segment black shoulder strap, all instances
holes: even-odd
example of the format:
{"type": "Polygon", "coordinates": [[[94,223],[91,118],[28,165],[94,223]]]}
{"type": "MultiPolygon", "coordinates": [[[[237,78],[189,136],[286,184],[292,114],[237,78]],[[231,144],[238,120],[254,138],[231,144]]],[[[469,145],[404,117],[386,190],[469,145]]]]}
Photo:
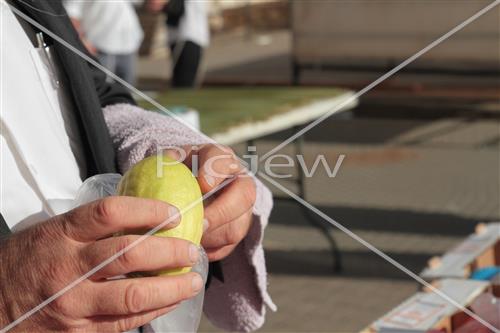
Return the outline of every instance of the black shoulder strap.
{"type": "MultiPolygon", "coordinates": [[[[126,103],[133,104],[134,100],[124,88],[116,84],[107,84],[106,75],[80,58],[61,44],[55,42],[54,46],[69,81],[70,86],[85,135],[84,146],[89,164],[88,176],[98,173],[116,172],[115,154],[104,119],[101,109],[102,106],[118,103],[126,103]]],[[[10,3],[42,25],[58,35],[64,40],[83,51],[85,50],[65,11],[61,1],[32,0],[28,3],[17,1],[11,1],[10,3]]],[[[222,266],[220,262],[210,263],[210,274],[223,282],[222,266]]],[[[10,234],[10,229],[0,214],[0,236],[10,234]]]]}
{"type": "Polygon", "coordinates": [[[3,236],[7,235],[11,233],[10,229],[7,224],[1,213],[0,214],[0,239],[3,236]]]}
{"type": "MultiPolygon", "coordinates": [[[[117,85],[106,84],[106,75],[89,64],[63,45],[47,36],[47,42],[52,44],[68,83],[68,89],[75,104],[77,117],[82,130],[82,142],[87,161],[88,177],[98,173],[116,172],[115,154],[101,108],[106,105],[122,102],[134,102],[128,93],[117,85]]],[[[60,1],[30,0],[29,2],[13,1],[16,8],[44,27],[60,37],[60,38],[85,53],[87,51],[79,39],[78,34],[73,27],[60,1]]]]}

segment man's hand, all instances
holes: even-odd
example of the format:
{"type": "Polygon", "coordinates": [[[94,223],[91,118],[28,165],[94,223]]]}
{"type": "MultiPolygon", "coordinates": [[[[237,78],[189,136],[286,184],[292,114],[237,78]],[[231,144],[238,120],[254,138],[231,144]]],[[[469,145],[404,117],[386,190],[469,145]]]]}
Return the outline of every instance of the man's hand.
{"type": "Polygon", "coordinates": [[[210,261],[214,261],[222,259],[229,255],[246,235],[250,227],[252,219],[252,211],[256,198],[255,182],[244,169],[234,153],[230,148],[220,145],[209,144],[197,147],[183,147],[186,156],[179,156],[174,150],[166,153],[177,159],[184,157],[184,163],[192,167],[193,156],[197,155],[198,165],[198,182],[204,194],[214,189],[225,180],[232,177],[236,178],[205,201],[205,217],[207,224],[202,240],[202,244],[210,261]]]}
{"type": "MultiPolygon", "coordinates": [[[[180,219],[177,209],[160,201],[127,197],[109,197],[78,208],[13,235],[0,242],[0,328],[4,327],[54,294],[139,238],[138,234],[109,238],[116,232],[123,231],[130,233],[136,230],[150,229],[175,216],[177,221],[167,224],[166,229],[176,226],[180,219]]],[[[18,325],[13,330],[36,332],[52,331],[111,332],[123,332],[144,324],[172,310],[180,302],[197,294],[203,286],[202,278],[194,272],[176,276],[133,278],[109,280],[108,278],[132,272],[191,266],[195,264],[199,256],[196,246],[184,240],[151,236],[147,238],[90,277],[77,285],[18,325]]]]}

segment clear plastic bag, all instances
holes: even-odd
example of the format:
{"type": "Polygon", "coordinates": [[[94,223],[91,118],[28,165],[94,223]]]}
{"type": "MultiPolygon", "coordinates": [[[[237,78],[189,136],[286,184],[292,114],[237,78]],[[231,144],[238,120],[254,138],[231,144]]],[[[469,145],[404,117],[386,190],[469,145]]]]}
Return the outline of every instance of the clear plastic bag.
{"type": "Polygon", "coordinates": [[[74,207],[76,207],[90,202],[95,200],[114,195],[116,191],[118,184],[121,178],[120,174],[109,173],[103,174],[96,175],[85,180],[79,189],[76,195],[74,202],[74,207]]]}
{"type": "MultiPolygon", "coordinates": [[[[161,317],[155,319],[149,325],[156,333],[161,332],[169,333],[172,332],[196,332],[198,328],[202,312],[204,296],[204,289],[197,296],[188,300],[182,302],[176,309],[161,317]]],[[[97,175],[89,178],[84,182],[78,191],[74,203],[74,207],[76,207],[104,197],[114,195],[118,184],[122,175],[109,173],[97,175]]],[[[192,269],[192,271],[199,273],[206,283],[208,272],[208,259],[202,247],[200,247],[200,260],[192,269]]],[[[143,331],[148,331],[148,327],[143,331]]]]}

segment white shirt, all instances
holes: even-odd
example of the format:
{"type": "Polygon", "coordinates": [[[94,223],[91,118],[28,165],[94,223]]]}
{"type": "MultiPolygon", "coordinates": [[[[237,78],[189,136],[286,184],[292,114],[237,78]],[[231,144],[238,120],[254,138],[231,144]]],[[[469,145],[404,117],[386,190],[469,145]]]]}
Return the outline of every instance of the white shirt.
{"type": "Polygon", "coordinates": [[[135,53],[139,48],[143,38],[143,32],[136,13],[133,4],[130,0],[65,0],[64,5],[70,17],[77,19],[80,21],[83,32],[88,41],[100,51],[110,54],[126,54],[135,53]]]}
{"type": "MultiPolygon", "coordinates": [[[[63,86],[54,84],[54,67],[47,60],[45,51],[34,46],[4,0],[0,0],[0,39],[2,44],[0,58],[0,174],[0,211],[10,228],[16,231],[45,220],[57,214],[64,213],[73,207],[76,194],[82,183],[78,163],[71,148],[72,134],[65,119],[69,105],[65,102],[63,86]]],[[[199,324],[192,315],[195,308],[197,314],[201,314],[204,292],[187,302],[183,302],[177,310],[154,320],[146,327],[148,332],[162,332],[167,327],[171,331],[179,331],[178,327],[184,328],[199,324]]],[[[205,279],[208,265],[206,260],[199,268],[205,279]]],[[[130,333],[139,333],[138,328],[130,331],[130,333]]]]}
{"type": "MultiPolygon", "coordinates": [[[[35,48],[20,24],[6,4],[4,0],[0,0],[0,39],[2,44],[0,59],[0,129],[0,211],[10,228],[16,231],[45,220],[52,216],[66,212],[73,207],[76,194],[82,183],[79,173],[79,167],[71,147],[72,140],[65,116],[68,106],[64,101],[64,91],[62,87],[54,84],[54,67],[47,62],[46,54],[43,49],[35,48]]],[[[149,332],[162,332],[164,327],[190,327],[198,322],[193,320],[192,313],[194,308],[201,310],[204,292],[200,294],[168,315],[157,318],[150,323],[149,332]]],[[[201,272],[206,279],[207,267],[200,265],[201,272]]],[[[130,333],[139,333],[138,328],[130,331],[130,333]]]]}
{"type": "Polygon", "coordinates": [[[54,84],[54,75],[43,49],[34,47],[22,27],[4,1],[0,1],[0,8],[2,21],[1,50],[1,88],[0,108],[1,132],[0,141],[1,157],[0,161],[1,173],[0,210],[10,228],[18,228],[27,226],[68,210],[81,183],[80,172],[77,162],[70,145],[71,141],[66,130],[62,109],[68,106],[63,102],[61,88],[54,84]]]}
{"type": "Polygon", "coordinates": [[[203,47],[207,47],[209,43],[209,29],[207,13],[207,0],[185,0],[185,11],[179,22],[179,26],[175,28],[168,26],[168,37],[170,43],[181,41],[191,41],[203,47]]]}

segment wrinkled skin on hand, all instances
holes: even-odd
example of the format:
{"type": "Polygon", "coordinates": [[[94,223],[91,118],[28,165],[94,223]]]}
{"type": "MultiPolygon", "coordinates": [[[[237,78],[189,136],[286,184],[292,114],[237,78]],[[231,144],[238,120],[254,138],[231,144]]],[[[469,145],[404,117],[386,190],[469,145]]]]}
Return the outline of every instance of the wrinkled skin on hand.
{"type": "Polygon", "coordinates": [[[251,225],[253,217],[252,211],[256,198],[256,188],[254,180],[243,167],[233,151],[225,146],[213,144],[208,144],[200,146],[186,146],[181,148],[181,153],[177,150],[169,150],[164,152],[171,157],[180,160],[192,169],[192,164],[195,155],[198,167],[197,178],[203,194],[207,193],[216,188],[227,179],[235,178],[213,195],[204,201],[206,225],[201,244],[204,248],[210,261],[220,260],[228,256],[244,238],[247,234],[251,225]]]}
{"type": "MultiPolygon", "coordinates": [[[[176,208],[160,201],[127,197],[109,197],[77,208],[65,214],[56,216],[35,226],[13,234],[0,242],[0,327],[4,327],[15,320],[83,275],[108,258],[125,249],[141,236],[133,234],[133,230],[155,227],[169,218],[174,221],[166,225],[165,230],[178,224],[179,218],[176,208]],[[109,237],[119,231],[128,231],[127,236],[109,237]]],[[[69,332],[122,332],[138,327],[174,309],[181,301],[197,294],[203,286],[203,281],[197,273],[190,273],[169,277],[127,278],[109,280],[109,278],[133,272],[193,266],[199,258],[197,246],[179,239],[150,236],[34,314],[14,327],[11,331],[42,332],[64,331],[69,332]]]]}

